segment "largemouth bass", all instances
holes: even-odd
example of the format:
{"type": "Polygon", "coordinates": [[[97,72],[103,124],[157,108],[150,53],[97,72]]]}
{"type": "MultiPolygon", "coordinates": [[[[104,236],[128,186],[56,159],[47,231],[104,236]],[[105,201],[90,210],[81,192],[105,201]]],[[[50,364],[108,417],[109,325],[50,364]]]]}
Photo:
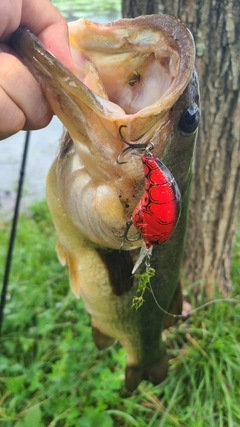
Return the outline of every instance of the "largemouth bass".
{"type": "MultiPolygon", "coordinates": [[[[69,38],[75,65],[75,76],[49,53],[29,30],[20,27],[13,35],[12,42],[17,51],[40,84],[53,110],[65,126],[57,158],[51,167],[47,177],[47,200],[58,237],[57,250],[60,261],[67,264],[71,289],[77,298],[82,297],[86,308],[92,319],[93,338],[99,350],[106,348],[118,340],[127,351],[126,385],[132,392],[144,378],[156,385],[166,377],[169,360],[161,336],[162,329],[173,323],[174,319],[164,314],[155,303],[151,292],[145,291],[143,305],[136,311],[132,306],[132,301],[137,292],[138,282],[137,274],[132,274],[133,267],[139,255],[142,239],[135,240],[136,229],[131,225],[128,238],[119,252],[126,225],[144,191],[144,174],[139,150],[135,148],[124,154],[124,164],[117,161],[119,155],[126,146],[124,140],[144,145],[151,141],[154,155],[164,163],[175,179],[181,194],[181,213],[177,226],[169,239],[161,246],[154,247],[151,258],[151,265],[156,271],[151,283],[156,299],[164,309],[173,313],[181,313],[182,303],[179,275],[183,252],[192,173],[193,156],[199,116],[199,96],[197,75],[194,66],[194,42],[188,29],[176,18],[164,15],[153,15],[130,19],[125,19],[104,25],[82,19],[69,24],[69,38]]],[[[144,273],[145,266],[143,261],[136,273],[144,273]]]]}

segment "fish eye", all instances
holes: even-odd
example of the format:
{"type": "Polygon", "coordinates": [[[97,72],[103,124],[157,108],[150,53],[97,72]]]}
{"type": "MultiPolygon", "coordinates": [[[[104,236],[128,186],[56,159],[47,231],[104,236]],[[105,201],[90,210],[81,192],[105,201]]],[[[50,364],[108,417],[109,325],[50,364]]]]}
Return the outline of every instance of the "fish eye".
{"type": "Polygon", "coordinates": [[[184,111],[179,122],[179,128],[182,134],[185,136],[191,135],[194,131],[195,132],[198,126],[200,118],[200,111],[199,106],[195,103],[193,103],[184,111]]]}

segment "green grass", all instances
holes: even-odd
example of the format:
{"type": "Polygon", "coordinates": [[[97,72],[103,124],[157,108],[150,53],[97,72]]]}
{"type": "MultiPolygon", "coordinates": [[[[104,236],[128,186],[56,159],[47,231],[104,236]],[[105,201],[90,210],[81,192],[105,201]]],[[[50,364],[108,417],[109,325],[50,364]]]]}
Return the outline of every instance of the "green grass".
{"type": "MultiPolygon", "coordinates": [[[[129,396],[124,387],[125,350],[117,346],[104,352],[98,352],[92,342],[90,320],[84,309],[82,302],[75,299],[70,293],[65,269],[59,265],[55,252],[55,233],[44,201],[33,206],[31,214],[20,218],[15,247],[2,335],[0,342],[1,349],[0,362],[0,427],[90,427],[94,426],[109,427],[172,427],[176,426],[187,427],[236,427],[240,425],[240,329],[240,306],[227,303],[213,304],[167,332],[168,347],[171,358],[169,375],[162,385],[155,387],[146,382],[142,383],[137,391],[129,396]]],[[[232,277],[235,295],[240,291],[240,226],[232,260],[232,277]]],[[[0,265],[4,265],[9,236],[10,224],[0,224],[0,265]]]]}

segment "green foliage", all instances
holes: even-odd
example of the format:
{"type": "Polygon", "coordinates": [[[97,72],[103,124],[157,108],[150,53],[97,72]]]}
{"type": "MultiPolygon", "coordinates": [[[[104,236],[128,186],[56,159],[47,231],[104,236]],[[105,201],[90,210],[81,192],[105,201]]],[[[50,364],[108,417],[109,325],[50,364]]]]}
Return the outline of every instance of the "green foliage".
{"type": "Polygon", "coordinates": [[[136,274],[136,276],[138,279],[138,283],[137,294],[140,294],[133,297],[132,308],[133,306],[136,310],[140,308],[142,305],[144,301],[144,299],[143,297],[148,284],[149,284],[150,279],[155,275],[155,271],[154,269],[150,267],[146,267],[146,271],[141,274],[136,274]]]}
{"type": "MultiPolygon", "coordinates": [[[[18,228],[5,313],[3,333],[0,342],[1,349],[0,362],[1,371],[0,384],[0,426],[9,427],[116,427],[206,427],[236,427],[240,425],[240,371],[239,362],[240,356],[239,333],[240,306],[227,303],[214,304],[163,334],[168,341],[170,369],[167,379],[160,385],[155,387],[143,381],[138,390],[131,395],[124,388],[125,351],[117,345],[108,351],[98,352],[92,342],[90,320],[84,309],[82,301],[76,300],[69,291],[66,270],[58,263],[55,252],[55,233],[44,201],[33,207],[30,215],[21,217],[18,228]]],[[[232,278],[234,282],[234,295],[239,292],[240,262],[240,226],[233,255],[232,278]]],[[[4,266],[10,228],[10,224],[0,224],[0,264],[4,266]]]]}

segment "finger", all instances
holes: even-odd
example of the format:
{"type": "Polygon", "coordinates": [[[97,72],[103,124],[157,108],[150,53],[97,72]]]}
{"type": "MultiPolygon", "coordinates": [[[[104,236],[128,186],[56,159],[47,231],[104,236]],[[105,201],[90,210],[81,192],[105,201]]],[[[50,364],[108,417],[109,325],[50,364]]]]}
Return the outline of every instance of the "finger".
{"type": "Polygon", "coordinates": [[[0,3],[0,40],[6,42],[8,41],[12,32],[16,30],[19,26],[21,21],[22,9],[22,1],[20,0],[1,0],[0,3]],[[4,17],[4,19],[1,18],[4,17]]]}
{"type": "Polygon", "coordinates": [[[2,88],[0,88],[0,140],[4,139],[14,134],[23,129],[26,119],[24,114],[20,108],[16,105],[2,88]]]}
{"type": "Polygon", "coordinates": [[[5,52],[0,52],[0,61],[1,65],[0,70],[0,138],[12,135],[21,129],[38,129],[46,126],[50,121],[52,117],[52,111],[40,87],[34,78],[24,65],[11,53],[11,49],[7,46],[0,45],[0,49],[2,48],[5,52]],[[6,53],[7,49],[9,53],[6,53]]]}
{"type": "Polygon", "coordinates": [[[0,41],[4,42],[8,42],[13,31],[17,29],[19,25],[25,26],[30,29],[33,33],[37,35],[46,48],[48,50],[62,63],[71,70],[73,70],[73,62],[70,51],[68,41],[68,28],[65,20],[57,9],[52,4],[49,0],[34,1],[32,0],[0,0],[0,17],[4,17],[4,19],[0,19],[0,41]]]}
{"type": "Polygon", "coordinates": [[[21,25],[25,26],[37,35],[46,48],[48,50],[62,63],[71,70],[73,70],[73,62],[69,48],[68,37],[68,29],[66,21],[56,8],[52,4],[49,0],[34,1],[30,0],[23,0],[23,7],[21,25]]]}

